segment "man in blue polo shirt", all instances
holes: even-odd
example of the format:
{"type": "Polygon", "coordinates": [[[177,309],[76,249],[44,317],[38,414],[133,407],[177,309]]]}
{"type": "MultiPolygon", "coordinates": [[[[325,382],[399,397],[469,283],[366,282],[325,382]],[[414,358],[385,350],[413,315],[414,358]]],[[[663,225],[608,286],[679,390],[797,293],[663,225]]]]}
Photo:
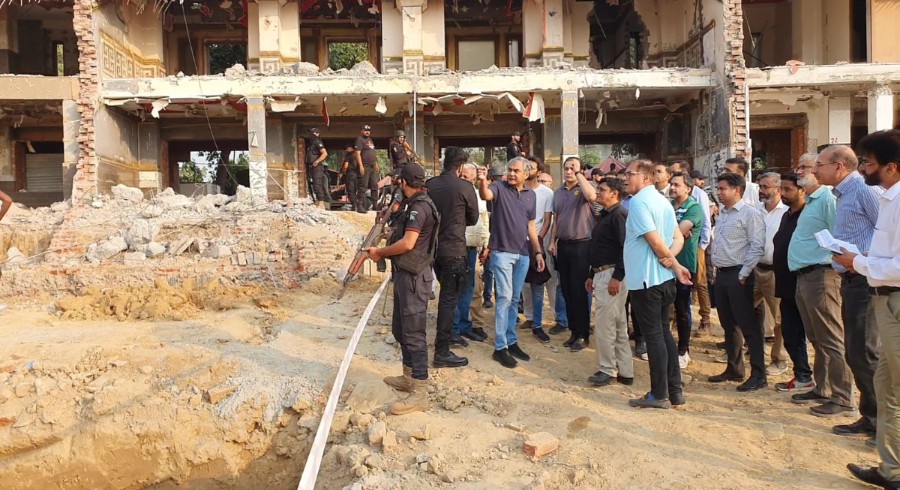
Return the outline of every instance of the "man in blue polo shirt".
{"type": "Polygon", "coordinates": [[[525,188],[526,176],[533,172],[533,163],[522,157],[515,157],[507,163],[507,180],[488,183],[485,169],[479,168],[477,176],[480,195],[486,201],[492,202],[491,225],[489,246],[490,252],[490,264],[496,284],[495,337],[495,351],[492,358],[508,369],[517,366],[516,358],[527,362],[531,358],[517,345],[516,322],[521,295],[529,265],[529,246],[533,249],[537,262],[537,271],[543,271],[545,264],[535,225],[536,207],[536,196],[532,190],[525,188]]]}
{"type": "Polygon", "coordinates": [[[630,294],[634,316],[639,324],[647,346],[651,383],[651,391],[640,398],[630,400],[629,404],[634,407],[667,409],[685,403],[676,345],[669,326],[668,312],[675,299],[676,290],[675,286],[676,278],[685,284],[690,284],[690,273],[674,259],[684,245],[684,238],[681,232],[676,233],[677,226],[675,212],[669,201],[656,190],[653,184],[655,165],[648,160],[636,160],[630,164],[625,174],[627,185],[632,198],[626,223],[626,236],[624,249],[625,285],[630,294]]]}

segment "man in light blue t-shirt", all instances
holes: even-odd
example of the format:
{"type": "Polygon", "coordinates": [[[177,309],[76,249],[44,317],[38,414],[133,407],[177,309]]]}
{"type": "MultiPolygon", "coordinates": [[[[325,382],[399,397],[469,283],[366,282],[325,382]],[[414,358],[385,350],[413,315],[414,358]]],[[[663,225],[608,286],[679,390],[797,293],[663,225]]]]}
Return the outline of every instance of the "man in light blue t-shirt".
{"type": "Polygon", "coordinates": [[[674,210],[670,202],[657,191],[653,184],[655,165],[648,160],[636,160],[630,164],[625,174],[627,188],[633,197],[629,205],[624,252],[625,285],[629,292],[635,319],[639,325],[646,344],[650,368],[651,390],[641,398],[629,400],[632,407],[663,408],[684,404],[677,348],[668,324],[668,311],[674,302],[676,277],[685,284],[690,284],[690,272],[676,261],[675,257],[683,247],[684,239],[680,232],[676,233],[677,225],[674,210]]]}

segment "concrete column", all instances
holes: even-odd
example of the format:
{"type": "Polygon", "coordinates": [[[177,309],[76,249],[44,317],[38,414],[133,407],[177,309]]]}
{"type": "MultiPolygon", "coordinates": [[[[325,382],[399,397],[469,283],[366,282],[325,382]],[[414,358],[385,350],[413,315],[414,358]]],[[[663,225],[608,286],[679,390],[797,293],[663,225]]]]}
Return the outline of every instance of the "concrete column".
{"type": "Polygon", "coordinates": [[[573,52],[573,20],[572,15],[575,2],[574,0],[564,0],[563,5],[563,35],[564,57],[564,61],[571,65],[574,63],[573,52]]]}
{"type": "Polygon", "coordinates": [[[888,129],[894,128],[894,96],[889,86],[883,85],[879,85],[868,91],[868,131],[871,132],[888,129]]]}
{"type": "Polygon", "coordinates": [[[525,68],[541,65],[542,61],[543,37],[543,15],[542,0],[523,0],[522,23],[523,36],[524,64],[525,68]]]}
{"type": "Polygon", "coordinates": [[[542,49],[542,64],[546,67],[552,67],[564,62],[564,23],[563,0],[543,0],[543,21],[544,27],[542,49]]]}
{"type": "Polygon", "coordinates": [[[248,38],[247,54],[248,60],[247,70],[254,70],[258,71],[260,68],[259,60],[260,52],[260,25],[258,4],[255,2],[247,2],[247,8],[248,26],[247,30],[248,38]]]}
{"type": "Polygon", "coordinates": [[[424,73],[427,74],[433,71],[445,69],[447,65],[447,56],[445,26],[445,4],[444,0],[430,0],[423,12],[423,31],[424,73]]]}
{"type": "Polygon", "coordinates": [[[300,23],[299,2],[288,2],[280,7],[280,19],[281,27],[279,35],[279,49],[282,66],[300,62],[301,52],[300,23]]]}
{"type": "Polygon", "coordinates": [[[808,102],[807,118],[808,116],[808,135],[806,152],[814,152],[819,146],[827,144],[829,140],[828,121],[828,114],[829,100],[825,98],[818,101],[808,102]]]}
{"type": "Polygon", "coordinates": [[[403,45],[403,39],[402,22],[400,8],[393,0],[385,0],[382,2],[381,31],[381,69],[384,74],[394,74],[402,72],[403,65],[402,61],[403,45]]]}
{"type": "Polygon", "coordinates": [[[562,132],[562,119],[561,115],[552,114],[554,115],[547,114],[544,119],[543,124],[543,157],[547,171],[553,176],[554,182],[559,186],[562,182],[563,139],[562,132]]]}
{"type": "Polygon", "coordinates": [[[792,45],[793,59],[802,60],[808,65],[824,64],[824,44],[823,40],[824,10],[821,0],[792,0],[792,45]]]}
{"type": "Polygon", "coordinates": [[[396,4],[401,13],[401,19],[403,38],[403,58],[402,73],[411,74],[419,75],[423,74],[424,53],[423,48],[423,15],[428,3],[424,0],[397,0],[396,4]]]}
{"type": "Polygon", "coordinates": [[[832,97],[829,102],[828,112],[829,138],[827,144],[842,144],[849,145],[851,141],[852,110],[850,97],[832,97]]]}
{"type": "Polygon", "coordinates": [[[260,96],[247,96],[247,122],[249,157],[249,176],[251,193],[255,202],[267,202],[267,181],[268,177],[267,165],[266,112],[264,99],[260,96]]]}
{"type": "Polygon", "coordinates": [[[578,91],[563,91],[561,98],[561,126],[562,148],[562,155],[563,159],[569,156],[576,156],[580,155],[579,148],[578,91]]]}
{"type": "Polygon", "coordinates": [[[590,38],[590,25],[588,21],[588,16],[593,7],[593,3],[574,1],[572,7],[571,21],[572,43],[572,51],[573,65],[577,67],[583,66],[588,67],[591,59],[590,38]]]}
{"type": "Polygon", "coordinates": [[[63,194],[65,200],[71,199],[72,194],[75,174],[79,157],[79,150],[78,137],[81,120],[77,101],[73,100],[62,100],[64,158],[63,159],[63,194]]]}
{"type": "Polygon", "coordinates": [[[281,27],[280,6],[276,0],[259,0],[258,2],[259,63],[261,72],[266,74],[277,73],[282,66],[281,59],[281,27]]]}

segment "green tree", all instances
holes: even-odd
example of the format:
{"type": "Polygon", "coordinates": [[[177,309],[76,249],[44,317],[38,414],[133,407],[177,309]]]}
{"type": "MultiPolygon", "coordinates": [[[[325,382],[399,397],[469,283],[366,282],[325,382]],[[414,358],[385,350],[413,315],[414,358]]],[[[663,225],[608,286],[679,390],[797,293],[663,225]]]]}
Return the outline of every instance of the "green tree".
{"type": "Polygon", "coordinates": [[[222,74],[227,69],[238,63],[246,67],[247,63],[247,48],[246,44],[211,44],[209,47],[209,74],[222,74]]]}
{"type": "Polygon", "coordinates": [[[205,162],[198,162],[191,160],[193,161],[179,163],[179,179],[180,183],[202,183],[207,182],[207,177],[209,169],[205,162]]]}
{"type": "Polygon", "coordinates": [[[333,70],[346,69],[350,69],[358,63],[368,59],[368,44],[356,42],[334,42],[328,44],[328,51],[329,67],[333,70]]]}

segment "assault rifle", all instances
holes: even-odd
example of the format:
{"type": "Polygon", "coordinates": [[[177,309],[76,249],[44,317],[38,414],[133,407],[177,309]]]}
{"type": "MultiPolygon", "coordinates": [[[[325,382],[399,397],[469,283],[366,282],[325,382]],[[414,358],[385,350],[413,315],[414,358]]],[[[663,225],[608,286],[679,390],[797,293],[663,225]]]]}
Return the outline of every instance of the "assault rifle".
{"type": "MultiPolygon", "coordinates": [[[[350,265],[343,281],[342,287],[338,295],[336,300],[339,301],[345,293],[350,283],[353,279],[360,271],[368,256],[367,252],[363,249],[376,246],[384,236],[388,216],[391,211],[391,205],[386,206],[377,213],[375,222],[363,241],[358,248],[353,260],[350,265]]],[[[379,264],[379,270],[383,272],[381,264],[379,264]]]]}

